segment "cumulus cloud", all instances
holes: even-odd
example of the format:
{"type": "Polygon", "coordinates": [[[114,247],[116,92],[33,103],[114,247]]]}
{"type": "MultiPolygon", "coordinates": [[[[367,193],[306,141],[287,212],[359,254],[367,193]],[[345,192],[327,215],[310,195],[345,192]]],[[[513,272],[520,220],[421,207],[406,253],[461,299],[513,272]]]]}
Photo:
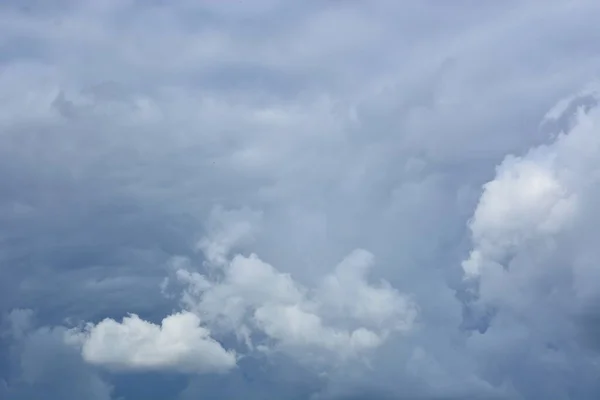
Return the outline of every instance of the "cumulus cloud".
{"type": "MultiPolygon", "coordinates": [[[[412,329],[417,313],[417,307],[409,296],[401,294],[386,281],[374,286],[368,282],[366,274],[374,261],[373,255],[365,250],[355,250],[337,265],[333,272],[323,276],[315,289],[310,289],[299,283],[289,273],[282,273],[253,253],[247,256],[240,254],[229,256],[231,247],[224,246],[219,239],[216,243],[205,237],[201,242],[207,261],[220,271],[210,277],[186,268],[180,268],[181,262],[174,264],[176,279],[187,286],[182,295],[183,304],[221,332],[232,332],[245,339],[245,344],[252,349],[252,333],[257,331],[276,341],[279,347],[295,351],[297,355],[316,350],[319,358],[323,358],[319,351],[326,350],[332,352],[327,356],[334,360],[338,356],[344,358],[380,346],[390,333],[399,332],[408,332],[412,329]],[[213,257],[215,248],[219,248],[219,257],[213,257]]],[[[223,220],[221,230],[229,233],[242,224],[237,220],[223,220]]],[[[216,238],[221,238],[228,235],[213,232],[216,238]]]]}
{"type": "Polygon", "coordinates": [[[248,256],[229,254],[241,243],[251,241],[251,235],[259,229],[251,222],[260,220],[259,214],[247,210],[225,211],[219,207],[210,212],[208,235],[198,242],[197,248],[204,252],[206,275],[190,269],[189,259],[175,258],[171,263],[175,278],[185,286],[181,296],[183,311],[165,317],[159,325],[140,319],[135,313],[118,322],[110,318],[70,330],[65,338],[66,342],[80,348],[83,360],[94,365],[104,366],[110,369],[142,371],[160,370],[190,373],[225,372],[236,366],[236,352],[225,348],[211,336],[210,326],[221,335],[233,333],[249,351],[283,350],[304,361],[332,365],[381,346],[391,334],[411,332],[417,316],[417,307],[409,296],[401,294],[385,280],[374,286],[367,281],[367,272],[374,264],[373,254],[361,249],[354,251],[340,262],[331,273],[324,275],[315,289],[309,289],[294,280],[290,274],[280,272],[253,253],[248,256]],[[258,333],[275,342],[275,347],[263,340],[254,344],[258,333]]]}
{"type": "MultiPolygon", "coordinates": [[[[465,277],[475,283],[475,300],[470,306],[493,309],[495,314],[485,335],[475,335],[470,344],[483,354],[496,357],[497,353],[488,348],[492,340],[516,348],[530,347],[522,356],[525,367],[518,373],[527,373],[535,379],[541,379],[541,374],[559,375],[551,366],[560,365],[571,374],[583,374],[576,380],[584,384],[571,395],[563,383],[545,387],[540,393],[554,392],[554,396],[584,398],[597,390],[586,371],[597,371],[599,354],[588,351],[594,329],[594,319],[598,309],[597,252],[589,239],[597,234],[595,206],[598,200],[600,134],[600,108],[580,105],[569,118],[570,127],[555,137],[549,144],[536,147],[519,157],[509,156],[500,165],[494,179],[483,186],[483,192],[469,226],[472,234],[473,248],[468,259],[463,262],[465,277]]],[[[511,372],[503,373],[527,396],[533,396],[534,391],[511,372]]],[[[569,108],[559,103],[552,118],[565,118],[557,111],[570,112],[569,108]]],[[[504,356],[492,364],[509,362],[510,357],[504,356]]],[[[566,102],[580,101],[578,95],[566,102]]]]}
{"type": "Polygon", "coordinates": [[[484,263],[502,264],[520,245],[537,236],[549,235],[558,231],[573,217],[577,207],[577,198],[561,180],[559,176],[562,171],[556,171],[560,167],[555,165],[555,154],[549,149],[542,148],[531,152],[521,158],[508,158],[499,166],[496,178],[484,185],[482,196],[469,225],[476,247],[463,265],[467,275],[478,275],[484,263]]]}
{"type": "Polygon", "coordinates": [[[477,276],[483,273],[481,269],[487,264],[493,263],[501,267],[507,267],[510,260],[519,250],[537,239],[552,237],[564,230],[578,218],[582,218],[582,199],[596,183],[598,166],[596,160],[599,140],[596,131],[597,118],[598,84],[594,83],[582,91],[558,102],[544,117],[543,124],[563,120],[566,124],[549,143],[534,148],[521,156],[509,156],[497,167],[495,179],[483,185],[483,192],[469,224],[474,247],[469,259],[462,264],[467,276],[477,276]]]}
{"type": "Polygon", "coordinates": [[[587,213],[582,207],[589,206],[589,196],[597,182],[598,161],[597,157],[600,146],[600,138],[597,133],[598,107],[587,111],[582,108],[577,109],[570,129],[558,135],[550,144],[536,147],[520,157],[508,156],[498,168],[494,179],[483,186],[483,192],[469,225],[474,246],[469,258],[463,264],[466,276],[484,276],[488,270],[500,267],[508,271],[511,261],[521,251],[530,249],[541,241],[553,244],[549,240],[564,232],[587,213]]]}
{"type": "Polygon", "coordinates": [[[174,370],[189,373],[224,372],[236,366],[236,353],[226,351],[219,343],[210,337],[210,332],[200,325],[200,319],[189,311],[167,316],[159,326],[143,320],[136,315],[125,317],[121,323],[111,319],[107,319],[87,326],[84,331],[69,331],[65,341],[80,345],[83,358],[86,362],[120,370],[174,370]]]}

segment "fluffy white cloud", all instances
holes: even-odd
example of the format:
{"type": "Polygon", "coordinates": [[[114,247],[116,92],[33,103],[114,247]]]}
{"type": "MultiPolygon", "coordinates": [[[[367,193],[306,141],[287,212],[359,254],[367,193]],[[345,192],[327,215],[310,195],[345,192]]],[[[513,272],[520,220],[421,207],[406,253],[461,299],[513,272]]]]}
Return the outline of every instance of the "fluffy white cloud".
{"type": "Polygon", "coordinates": [[[539,236],[551,235],[559,230],[572,218],[577,208],[577,197],[561,180],[561,172],[551,149],[542,148],[531,152],[523,157],[509,157],[499,166],[495,180],[484,185],[482,196],[469,226],[476,246],[469,258],[462,266],[468,276],[480,275],[480,270],[485,264],[494,263],[501,265],[524,243],[539,236]]]}
{"type": "Polygon", "coordinates": [[[67,342],[80,345],[83,358],[86,362],[119,370],[172,370],[190,373],[223,372],[235,367],[236,363],[236,356],[234,352],[225,350],[217,341],[210,337],[210,332],[200,325],[200,320],[194,313],[182,312],[165,317],[160,326],[143,320],[136,315],[125,317],[120,323],[112,319],[106,319],[96,324],[89,324],[84,331],[70,330],[66,337],[67,342]]]}
{"type": "Polygon", "coordinates": [[[529,399],[537,392],[564,398],[585,398],[596,390],[594,385],[588,386],[591,378],[588,371],[598,371],[599,353],[590,350],[597,347],[596,333],[600,271],[597,262],[600,255],[593,238],[599,234],[597,206],[600,196],[600,107],[580,104],[574,111],[568,105],[581,101],[581,96],[575,96],[560,104],[549,114],[550,118],[568,120],[568,127],[547,144],[532,149],[520,157],[508,156],[499,167],[495,178],[483,186],[483,192],[470,224],[473,246],[469,258],[463,262],[464,273],[474,297],[467,306],[474,309],[487,310],[492,316],[484,333],[474,334],[466,346],[475,352],[487,370],[521,361],[521,368],[500,373],[498,379],[510,380],[517,390],[529,399]],[[585,384],[572,393],[562,384],[550,385],[536,391],[517,375],[526,374],[533,380],[560,379],[559,365],[574,374],[585,384]],[[521,349],[512,354],[502,354],[501,348],[521,349]]]}
{"type": "Polygon", "coordinates": [[[294,280],[290,274],[280,272],[254,254],[230,256],[231,251],[250,237],[257,229],[247,218],[259,215],[246,210],[225,212],[219,207],[211,213],[209,235],[199,241],[198,248],[204,252],[208,274],[204,275],[190,269],[189,259],[175,258],[172,263],[177,280],[186,285],[181,298],[185,310],[168,316],[158,325],[143,320],[134,314],[124,318],[121,323],[111,319],[69,330],[65,338],[66,342],[81,348],[82,357],[86,362],[116,370],[172,370],[189,373],[224,372],[236,366],[236,353],[225,349],[213,338],[207,326],[213,327],[219,334],[234,333],[251,352],[256,347],[264,352],[271,350],[269,341],[259,340],[258,346],[252,342],[258,332],[275,341],[275,350],[282,350],[306,361],[329,364],[359,356],[382,345],[392,333],[411,332],[417,316],[417,308],[410,296],[402,295],[385,280],[374,286],[367,281],[367,273],[374,263],[374,255],[364,250],[355,250],[337,265],[332,273],[323,276],[315,289],[308,289],[294,280]]]}
{"type": "Polygon", "coordinates": [[[549,124],[563,120],[562,131],[556,132],[551,143],[535,147],[522,156],[509,155],[497,168],[495,178],[483,186],[483,192],[469,224],[474,247],[469,258],[463,264],[466,275],[472,277],[480,275],[485,266],[506,268],[512,257],[533,241],[554,236],[563,230],[578,217],[585,215],[587,210],[580,211],[582,199],[597,182],[599,136],[597,132],[598,118],[597,102],[600,97],[597,82],[593,82],[585,89],[560,101],[545,115],[542,124],[549,124]]]}
{"type": "MultiPolygon", "coordinates": [[[[483,186],[483,192],[469,225],[474,246],[469,258],[462,264],[467,277],[483,276],[492,269],[504,268],[509,275],[510,264],[520,253],[541,246],[540,250],[554,250],[552,238],[571,227],[569,235],[582,234],[574,224],[589,213],[590,199],[595,193],[593,189],[598,181],[600,142],[598,131],[600,112],[596,106],[588,111],[581,106],[572,117],[571,126],[567,131],[558,135],[550,144],[536,147],[520,157],[508,156],[497,169],[496,178],[483,186]]],[[[557,108],[548,115],[558,113],[557,108]]]]}
{"type": "MultiPolygon", "coordinates": [[[[254,254],[229,256],[236,241],[229,241],[227,246],[219,239],[227,235],[213,232],[218,241],[214,244],[209,237],[202,239],[200,248],[204,249],[207,260],[212,264],[210,277],[191,270],[180,262],[174,263],[176,279],[187,286],[182,296],[183,304],[220,332],[233,332],[245,341],[249,348],[253,349],[252,336],[257,331],[276,341],[279,348],[291,351],[298,355],[316,350],[317,358],[323,358],[318,349],[332,352],[329,356],[333,362],[379,347],[392,332],[410,332],[417,316],[417,307],[409,296],[401,294],[386,281],[374,286],[367,281],[367,270],[373,266],[374,256],[365,250],[356,250],[337,265],[332,273],[324,275],[315,289],[310,289],[294,280],[290,274],[280,272],[254,254]],[[218,257],[214,257],[214,249],[219,249],[218,257]],[[225,263],[225,257],[230,257],[225,263]]],[[[223,232],[239,231],[234,228],[242,226],[240,221],[228,219],[221,222],[223,232]]],[[[243,240],[241,235],[235,239],[243,240]]]]}
{"type": "MultiPolygon", "coordinates": [[[[362,327],[351,331],[336,329],[324,326],[322,319],[316,314],[302,310],[299,306],[266,305],[257,308],[254,314],[255,321],[262,331],[270,337],[279,341],[282,345],[305,350],[304,347],[328,350],[332,352],[333,357],[350,355],[378,347],[384,339],[376,333],[362,327]]],[[[338,361],[334,359],[330,361],[338,361]]]]}

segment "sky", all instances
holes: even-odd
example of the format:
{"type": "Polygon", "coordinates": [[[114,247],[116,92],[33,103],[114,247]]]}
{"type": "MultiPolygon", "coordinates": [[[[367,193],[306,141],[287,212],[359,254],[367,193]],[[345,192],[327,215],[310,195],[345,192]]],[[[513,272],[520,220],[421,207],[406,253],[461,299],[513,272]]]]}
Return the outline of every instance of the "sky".
{"type": "Polygon", "coordinates": [[[600,398],[600,210],[600,3],[594,0],[456,1],[339,0],[150,0],[0,1],[0,400],[206,400],[215,399],[282,400],[583,400],[600,398]]]}

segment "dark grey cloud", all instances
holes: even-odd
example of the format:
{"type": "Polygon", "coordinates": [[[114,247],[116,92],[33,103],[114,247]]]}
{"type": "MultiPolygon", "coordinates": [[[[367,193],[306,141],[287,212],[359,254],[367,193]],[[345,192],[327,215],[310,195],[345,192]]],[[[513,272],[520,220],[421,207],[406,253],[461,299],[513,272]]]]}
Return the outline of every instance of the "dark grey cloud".
{"type": "Polygon", "coordinates": [[[63,328],[44,328],[34,329],[31,311],[17,309],[12,311],[4,325],[3,339],[8,339],[11,344],[8,350],[9,368],[3,383],[3,398],[12,399],[24,399],[40,397],[62,399],[76,399],[87,398],[97,400],[110,400],[113,388],[96,372],[84,363],[79,354],[72,348],[65,345],[62,340],[62,334],[63,328]]]}
{"type": "Polygon", "coordinates": [[[52,2],[3,2],[0,6],[0,280],[0,312],[7,320],[0,342],[0,394],[9,400],[34,397],[111,399],[274,398],[491,399],[596,398],[598,365],[597,205],[597,91],[582,88],[597,77],[600,5],[594,1],[433,2],[357,1],[150,2],[89,0],[52,2]],[[186,349],[219,355],[220,347],[237,352],[236,365],[207,363],[208,357],[170,357],[186,349]],[[190,368],[209,365],[230,367],[229,372],[189,373],[190,368]],[[119,344],[129,351],[110,353],[119,344]],[[122,322],[129,312],[140,317],[122,322]]]}

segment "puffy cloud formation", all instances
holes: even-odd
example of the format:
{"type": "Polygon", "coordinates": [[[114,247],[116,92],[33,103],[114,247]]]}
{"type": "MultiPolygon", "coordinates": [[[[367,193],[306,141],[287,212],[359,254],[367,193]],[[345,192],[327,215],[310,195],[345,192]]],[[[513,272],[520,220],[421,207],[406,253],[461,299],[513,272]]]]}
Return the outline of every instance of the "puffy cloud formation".
{"type": "MultiPolygon", "coordinates": [[[[508,156],[497,169],[495,178],[483,186],[483,192],[469,225],[472,234],[473,248],[463,265],[466,280],[474,284],[475,299],[471,306],[491,310],[494,315],[485,334],[473,338],[471,346],[488,346],[491,338],[528,350],[520,356],[529,373],[538,379],[543,375],[564,379],[553,366],[561,365],[573,373],[582,373],[580,381],[587,382],[591,379],[589,371],[597,371],[599,358],[593,347],[600,289],[597,264],[599,254],[590,240],[599,233],[594,209],[598,203],[600,171],[600,108],[587,109],[581,106],[571,118],[571,127],[558,135],[550,143],[533,148],[520,157],[508,156]]],[[[592,395],[587,386],[572,389],[557,384],[548,386],[547,395],[565,398],[584,398],[592,395]]],[[[499,362],[507,362],[504,354],[499,362]]],[[[563,114],[550,117],[557,120],[563,114]]],[[[492,351],[493,358],[499,353],[492,351]]]]}
{"type": "Polygon", "coordinates": [[[598,265],[600,115],[597,79],[600,5],[597,1],[405,2],[388,0],[323,2],[274,0],[141,2],[112,0],[0,1],[0,315],[0,399],[288,399],[309,400],[379,399],[586,400],[600,397],[600,269],[598,265]]]}
{"type": "Polygon", "coordinates": [[[160,326],[142,320],[135,314],[123,319],[121,323],[111,319],[106,319],[95,325],[91,324],[81,333],[76,331],[68,332],[67,341],[81,344],[83,359],[89,363],[103,365],[117,369],[149,370],[158,369],[173,369],[185,372],[221,372],[233,368],[236,363],[235,354],[227,351],[217,342],[210,337],[208,330],[200,326],[200,319],[192,313],[182,312],[165,317],[160,326]]]}
{"type": "MultiPolygon", "coordinates": [[[[230,331],[245,339],[245,344],[253,348],[250,333],[257,331],[276,341],[282,347],[299,350],[303,354],[312,349],[323,358],[323,350],[332,352],[326,356],[331,359],[359,354],[363,351],[380,346],[390,333],[410,331],[417,315],[417,307],[409,297],[401,294],[384,281],[377,285],[371,285],[366,279],[367,270],[373,266],[373,255],[364,250],[355,250],[340,262],[332,273],[325,275],[314,289],[310,290],[296,282],[290,274],[280,272],[254,254],[247,256],[239,254],[225,261],[229,250],[221,242],[205,238],[200,241],[200,248],[205,248],[205,256],[214,277],[210,278],[197,272],[180,267],[183,260],[179,259],[174,265],[176,278],[188,286],[182,297],[183,304],[221,331],[230,331]]],[[[239,232],[224,224],[223,232],[239,232]]],[[[242,222],[234,222],[234,227],[244,226],[242,222]]],[[[216,238],[226,237],[226,234],[218,233],[216,238]]],[[[232,240],[230,246],[236,245],[232,240]]]]}
{"type": "MultiPolygon", "coordinates": [[[[483,192],[469,225],[474,246],[469,257],[462,265],[467,278],[478,278],[482,282],[489,280],[490,286],[499,284],[498,278],[511,276],[537,280],[546,273],[552,273],[554,263],[536,262],[537,257],[552,257],[562,250],[560,245],[567,240],[573,240],[575,246],[590,234],[589,216],[596,198],[600,167],[598,155],[600,151],[600,137],[597,132],[600,115],[599,109],[595,107],[587,111],[583,108],[578,109],[572,120],[572,127],[558,135],[551,143],[535,147],[522,156],[508,156],[497,169],[495,178],[483,186],[483,192]]],[[[557,268],[563,269],[577,279],[577,262],[573,259],[557,268]]],[[[582,294],[581,288],[575,288],[574,294],[582,294]]]]}
{"type": "Polygon", "coordinates": [[[178,258],[172,260],[175,278],[186,286],[181,296],[185,310],[168,316],[158,325],[142,320],[136,315],[125,317],[121,323],[111,319],[105,319],[96,324],[89,323],[84,327],[70,330],[66,336],[67,343],[80,347],[83,359],[91,364],[100,365],[116,370],[144,370],[171,369],[187,373],[225,372],[236,365],[235,352],[226,350],[210,336],[210,332],[202,323],[210,326],[219,333],[233,333],[248,350],[254,350],[253,338],[259,333],[276,342],[276,348],[271,348],[268,343],[257,344],[260,351],[285,350],[308,361],[329,364],[339,358],[353,357],[380,346],[391,333],[411,331],[417,312],[416,306],[408,297],[403,296],[384,281],[377,285],[370,285],[366,280],[366,273],[373,263],[373,256],[365,250],[355,250],[337,265],[334,272],[325,276],[316,289],[308,290],[298,283],[288,274],[280,272],[253,254],[246,257],[239,254],[226,260],[232,247],[244,240],[253,230],[245,219],[233,220],[231,216],[245,212],[224,213],[222,209],[216,209],[212,219],[221,219],[220,229],[212,231],[212,236],[201,239],[198,247],[203,250],[212,278],[182,267],[189,264],[189,260],[178,258]]]}

